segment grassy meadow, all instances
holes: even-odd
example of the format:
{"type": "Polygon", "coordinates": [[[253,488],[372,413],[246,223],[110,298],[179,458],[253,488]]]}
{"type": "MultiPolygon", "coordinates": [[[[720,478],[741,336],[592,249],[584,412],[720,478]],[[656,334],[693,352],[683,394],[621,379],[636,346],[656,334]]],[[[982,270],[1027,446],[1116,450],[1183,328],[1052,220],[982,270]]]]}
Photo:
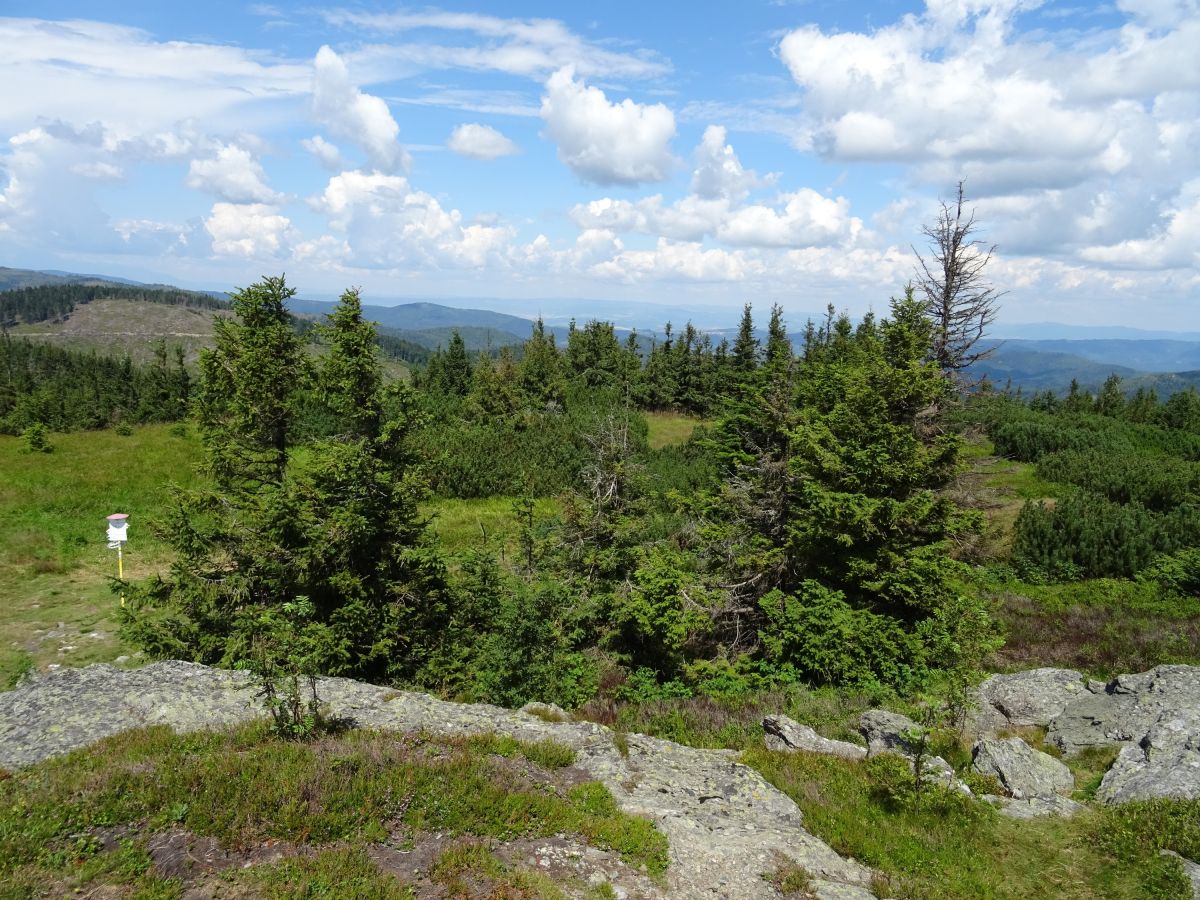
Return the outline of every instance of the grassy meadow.
{"type": "Polygon", "coordinates": [[[19,437],[0,436],[0,595],[0,685],[7,686],[28,667],[43,669],[51,664],[78,665],[111,660],[124,652],[115,635],[115,603],[108,580],[117,574],[116,553],[105,546],[106,515],[116,512],[130,513],[130,541],[123,555],[126,578],[142,578],[170,565],[165,551],[147,524],[167,503],[171,483],[195,485],[201,449],[193,431],[158,424],[135,428],[126,436],[113,430],[52,435],[53,453],[28,453],[19,437]]]}
{"type": "Polygon", "coordinates": [[[696,427],[704,423],[701,419],[670,411],[653,411],[644,413],[648,426],[648,444],[651,449],[660,449],[666,446],[686,443],[693,433],[696,427]]]}

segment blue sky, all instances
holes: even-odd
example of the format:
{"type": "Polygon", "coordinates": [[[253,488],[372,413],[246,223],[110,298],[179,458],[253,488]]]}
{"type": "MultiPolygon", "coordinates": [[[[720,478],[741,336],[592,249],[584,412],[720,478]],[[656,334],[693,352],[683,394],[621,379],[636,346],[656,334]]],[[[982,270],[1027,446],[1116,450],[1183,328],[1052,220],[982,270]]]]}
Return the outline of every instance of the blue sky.
{"type": "Polygon", "coordinates": [[[311,296],[360,285],[369,299],[489,297],[517,314],[559,298],[629,301],[735,311],[747,300],[808,313],[831,303],[858,313],[883,306],[910,278],[921,227],[964,178],[983,238],[998,247],[991,269],[1009,322],[1055,321],[1197,329],[1200,321],[1200,16],[1196,0],[1121,0],[1113,5],[1030,0],[901,2],[483,3],[454,6],[104,3],[7,2],[0,23],[0,265],[93,271],[223,290],[278,270],[311,296]]]}

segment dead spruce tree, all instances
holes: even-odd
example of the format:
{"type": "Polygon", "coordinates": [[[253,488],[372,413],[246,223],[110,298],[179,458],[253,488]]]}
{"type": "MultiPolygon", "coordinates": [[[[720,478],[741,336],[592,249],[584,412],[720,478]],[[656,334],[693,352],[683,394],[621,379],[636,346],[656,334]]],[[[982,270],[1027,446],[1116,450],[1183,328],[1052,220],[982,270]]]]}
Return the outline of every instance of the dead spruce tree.
{"type": "Polygon", "coordinates": [[[985,272],[995,249],[976,238],[976,221],[974,211],[964,210],[964,182],[959,181],[955,200],[951,203],[941,202],[936,222],[922,227],[922,234],[928,239],[929,253],[926,257],[913,248],[917,258],[915,291],[926,303],[926,314],[933,324],[932,356],[945,372],[955,375],[991,354],[993,347],[979,345],[1000,310],[996,302],[1002,295],[986,278],[985,272]]]}

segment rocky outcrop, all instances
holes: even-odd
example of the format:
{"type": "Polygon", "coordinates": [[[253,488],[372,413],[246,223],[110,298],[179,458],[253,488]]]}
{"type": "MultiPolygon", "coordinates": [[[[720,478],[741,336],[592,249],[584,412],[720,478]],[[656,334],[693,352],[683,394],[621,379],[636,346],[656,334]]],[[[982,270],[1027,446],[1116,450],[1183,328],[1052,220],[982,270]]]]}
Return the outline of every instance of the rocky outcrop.
{"type": "Polygon", "coordinates": [[[1057,795],[1070,793],[1074,786],[1073,777],[1068,767],[1056,759],[1031,747],[1018,737],[1002,739],[983,738],[973,747],[973,769],[980,774],[996,778],[1013,799],[1053,798],[1057,795]]]}
{"type": "Polygon", "coordinates": [[[1097,796],[1106,803],[1118,803],[1157,797],[1200,798],[1200,666],[1163,665],[1142,673],[1120,675],[1106,683],[1085,680],[1077,670],[1041,669],[1009,675],[992,676],[978,689],[981,708],[976,724],[983,734],[1014,726],[1033,725],[1047,726],[1047,741],[1069,756],[1090,747],[1119,745],[1122,749],[1116,763],[1105,777],[1097,796]]]}
{"type": "Polygon", "coordinates": [[[1162,665],[1144,673],[1119,675],[1101,689],[1091,689],[1069,704],[1050,724],[1047,738],[1066,753],[1071,754],[1088,747],[1140,741],[1161,717],[1183,710],[1200,708],[1200,667],[1177,665],[1162,665]]]}
{"type": "Polygon", "coordinates": [[[1085,691],[1084,678],[1079,671],[1053,668],[1040,668],[1008,675],[995,675],[985,680],[978,690],[980,705],[982,730],[993,730],[1008,726],[1048,726],[1068,705],[1085,691]]]}
{"type": "Polygon", "coordinates": [[[817,734],[811,727],[798,723],[784,715],[770,715],[763,719],[762,724],[765,734],[765,745],[769,750],[788,752],[801,751],[835,756],[853,761],[864,760],[867,756],[867,748],[846,742],[828,739],[817,734]]]}
{"type": "MultiPolygon", "coordinates": [[[[894,753],[913,760],[918,752],[913,743],[913,736],[925,730],[904,715],[880,709],[873,709],[863,713],[860,719],[859,730],[868,743],[867,756],[871,757],[881,753],[894,753]]],[[[922,763],[925,771],[922,781],[943,784],[966,794],[971,794],[970,788],[958,779],[953,767],[940,756],[927,756],[922,763]]]]}
{"type": "Polygon", "coordinates": [[[869,755],[889,751],[912,756],[911,735],[923,731],[914,721],[904,715],[881,709],[872,709],[864,712],[860,718],[859,730],[867,742],[869,755]]]}
{"type": "Polygon", "coordinates": [[[1108,804],[1161,797],[1185,799],[1200,798],[1200,708],[1163,712],[1139,742],[1123,747],[1117,759],[1105,776],[1097,792],[1097,797],[1108,804]]]}
{"type": "MultiPolygon", "coordinates": [[[[872,871],[855,861],[844,859],[804,829],[800,809],[753,770],[736,762],[729,752],[696,749],[640,735],[629,735],[619,748],[610,730],[594,723],[547,721],[547,710],[526,713],[489,706],[447,703],[421,693],[399,692],[343,679],[321,679],[318,690],[334,715],[364,727],[402,731],[421,729],[444,736],[493,731],[525,740],[552,739],[576,750],[576,765],[608,788],[624,812],[649,816],[669,839],[670,864],[664,896],[687,898],[766,898],[780,895],[763,877],[782,855],[808,872],[814,894],[826,900],[869,900],[872,871]]],[[[128,671],[101,664],[77,670],[65,668],[28,681],[0,697],[0,767],[17,768],[81,747],[128,728],[159,723],[186,731],[234,724],[263,714],[245,674],[168,661],[128,671]]]]}

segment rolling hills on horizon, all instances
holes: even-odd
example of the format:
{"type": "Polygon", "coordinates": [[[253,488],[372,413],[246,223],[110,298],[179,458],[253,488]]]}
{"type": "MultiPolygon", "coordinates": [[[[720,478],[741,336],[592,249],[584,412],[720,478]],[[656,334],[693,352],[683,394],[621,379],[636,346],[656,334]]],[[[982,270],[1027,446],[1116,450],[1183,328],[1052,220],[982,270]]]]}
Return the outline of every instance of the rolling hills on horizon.
{"type": "MultiPolygon", "coordinates": [[[[1151,387],[1163,395],[1200,384],[1200,333],[1151,331],[1111,326],[1074,326],[1042,323],[996,327],[995,353],[973,369],[999,386],[1009,383],[1026,391],[1065,391],[1074,378],[1086,389],[1096,389],[1111,374],[1120,375],[1128,391],[1151,387]]],[[[190,357],[207,342],[213,314],[189,310],[185,317],[181,311],[140,303],[136,314],[120,300],[106,299],[56,321],[13,327],[13,335],[105,352],[132,352],[137,357],[159,337],[186,343],[190,357]]],[[[458,330],[472,353],[522,343],[528,336],[534,320],[494,310],[451,306],[425,300],[390,305],[364,304],[364,313],[381,327],[381,333],[431,350],[447,345],[454,330],[458,330]]],[[[0,267],[0,305],[5,291],[34,286],[111,284],[115,287],[169,288],[111,276],[0,267]]],[[[334,302],[296,297],[288,305],[301,317],[318,318],[332,309],[334,302]]],[[[732,337],[735,329],[709,329],[714,339],[732,337]]],[[[548,322],[548,330],[563,338],[568,328],[548,322]]],[[[222,292],[208,291],[209,295],[222,297],[222,292]]],[[[649,339],[654,331],[640,331],[649,339]]]]}

